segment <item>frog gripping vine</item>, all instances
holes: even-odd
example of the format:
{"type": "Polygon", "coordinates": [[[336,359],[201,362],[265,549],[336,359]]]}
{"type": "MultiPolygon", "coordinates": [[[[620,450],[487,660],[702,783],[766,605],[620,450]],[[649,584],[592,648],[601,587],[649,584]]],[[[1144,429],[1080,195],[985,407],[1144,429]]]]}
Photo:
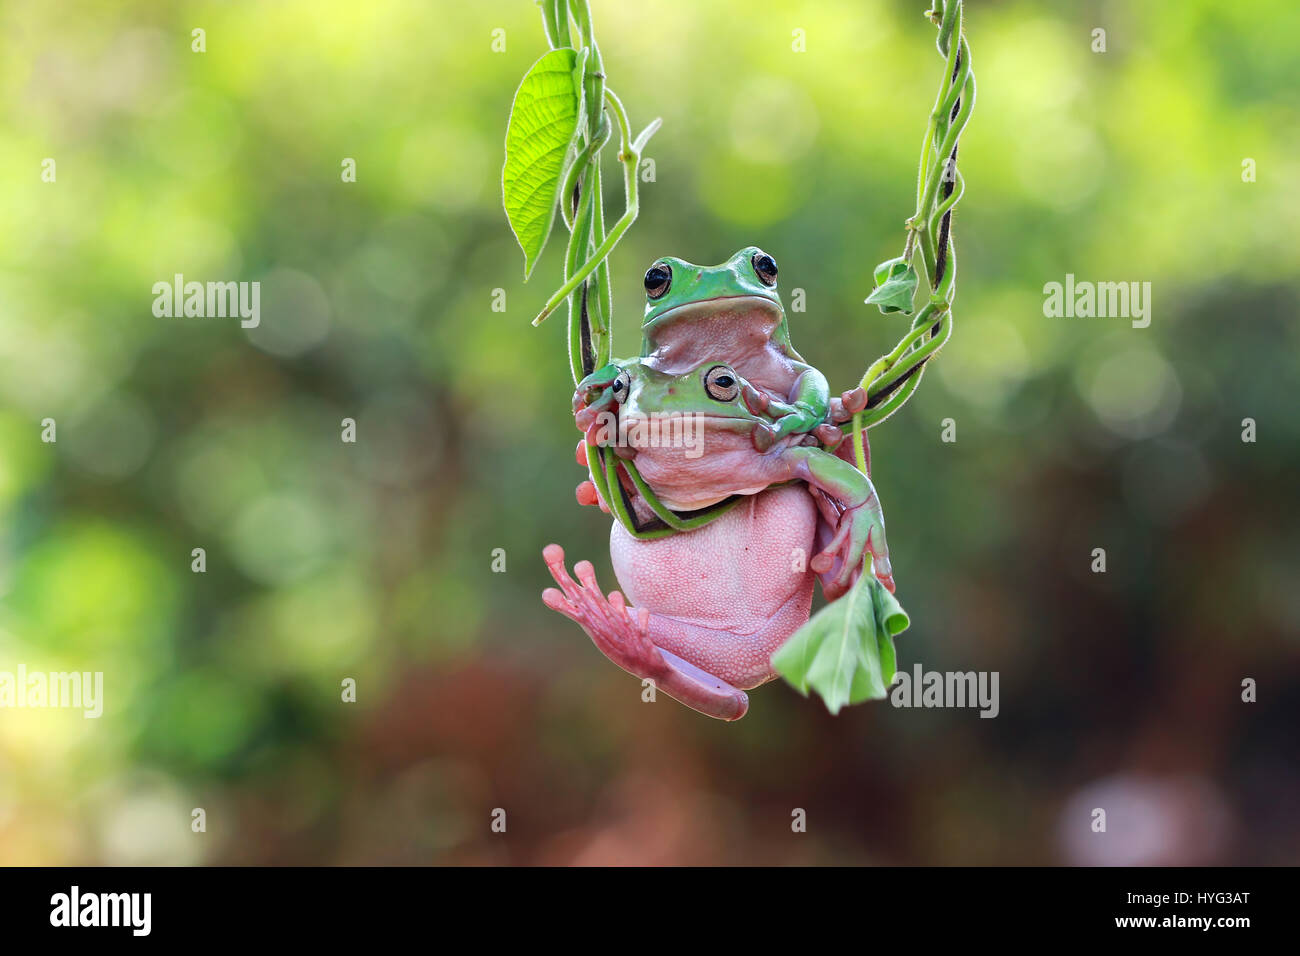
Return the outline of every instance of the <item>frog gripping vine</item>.
{"type": "Polygon", "coordinates": [[[609,554],[622,591],[603,592],[589,561],[579,561],[570,576],[562,548],[552,543],[543,556],[556,585],[543,592],[544,604],[578,623],[602,652],[624,670],[703,714],[726,720],[740,719],[748,709],[747,691],[780,676],[802,693],[817,692],[830,710],[886,696],[895,668],[894,638],[910,623],[896,598],[880,500],[871,481],[867,430],[894,414],[916,390],[925,366],[951,336],[956,264],[951,235],[951,214],[964,189],[956,163],[959,138],[973,111],[975,89],[959,0],[938,3],[928,12],[946,68],[922,147],[915,212],[906,222],[903,254],[878,266],[868,304],[911,317],[911,327],[891,352],[871,364],[857,386],[834,396],[825,376],[796,352],[780,296],[776,259],[756,246],[745,247],[720,265],[708,267],[661,257],[646,271],[642,353],[634,359],[612,360],[609,254],[638,216],[637,165],[659,119],[633,138],[626,110],[608,84],[586,0],[542,0],[543,21],[551,48],[528,72],[516,95],[507,132],[502,199],[531,274],[559,211],[569,235],[563,280],[534,321],[535,326],[567,302],[574,419],[583,436],[576,457],[590,475],[578,488],[578,503],[598,506],[613,516],[609,554]],[[601,191],[601,152],[618,130],[625,211],[606,232],[601,191]],[[819,582],[828,604],[810,619],[814,582],[819,582]],[[926,280],[922,305],[912,315],[922,274],[926,280]],[[674,442],[660,440],[664,427],[677,429],[674,442]]]}

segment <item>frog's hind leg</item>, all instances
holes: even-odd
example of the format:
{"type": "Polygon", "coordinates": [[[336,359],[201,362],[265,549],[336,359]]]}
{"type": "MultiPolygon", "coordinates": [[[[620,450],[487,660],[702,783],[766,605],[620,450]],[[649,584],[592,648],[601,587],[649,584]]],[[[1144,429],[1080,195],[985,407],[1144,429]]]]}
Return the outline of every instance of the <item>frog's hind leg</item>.
{"type": "Polygon", "coordinates": [[[551,543],[542,553],[558,588],[547,588],[541,597],[547,606],[577,622],[605,655],[624,670],[641,679],[653,681],[657,689],[703,714],[725,720],[738,720],[748,711],[748,697],[743,691],[657,645],[656,638],[667,619],[654,615],[645,608],[630,609],[620,591],[612,591],[607,598],[601,593],[591,562],[579,561],[574,569],[581,584],[573,580],[567,572],[563,548],[551,543]]]}
{"type": "Polygon", "coordinates": [[[650,617],[650,634],[661,651],[693,665],[708,674],[715,674],[740,688],[751,689],[776,678],[770,658],[800,626],[808,620],[813,586],[811,576],[806,576],[806,583],[791,593],[779,607],[754,630],[725,629],[652,613],[650,617]]]}

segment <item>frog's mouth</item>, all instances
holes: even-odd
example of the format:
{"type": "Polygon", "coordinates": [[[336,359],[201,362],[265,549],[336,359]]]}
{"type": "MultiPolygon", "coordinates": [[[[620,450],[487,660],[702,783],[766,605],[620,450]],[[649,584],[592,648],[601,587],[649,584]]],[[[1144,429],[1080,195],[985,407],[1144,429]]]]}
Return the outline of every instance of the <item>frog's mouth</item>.
{"type": "Polygon", "coordinates": [[[652,318],[643,324],[642,331],[646,335],[682,321],[689,321],[706,315],[716,318],[727,315],[744,315],[751,312],[758,321],[758,330],[765,336],[779,324],[783,317],[783,311],[779,302],[772,298],[760,295],[746,294],[731,296],[722,296],[685,303],[674,307],[652,318]]]}
{"type": "Polygon", "coordinates": [[[702,412],[642,413],[636,414],[626,414],[619,417],[620,425],[627,429],[642,429],[660,427],[678,420],[697,424],[706,427],[711,427],[739,432],[750,431],[762,420],[746,412],[731,416],[725,415],[714,415],[702,412]]]}
{"type": "Polygon", "coordinates": [[[617,437],[618,445],[631,454],[619,453],[621,457],[639,457],[641,453],[665,449],[682,449],[684,457],[691,460],[701,458],[708,444],[721,442],[721,447],[730,447],[739,438],[747,448],[752,442],[752,435],[759,420],[742,411],[743,417],[705,412],[634,413],[619,415],[617,437]],[[736,436],[728,441],[726,435],[736,436]]]}

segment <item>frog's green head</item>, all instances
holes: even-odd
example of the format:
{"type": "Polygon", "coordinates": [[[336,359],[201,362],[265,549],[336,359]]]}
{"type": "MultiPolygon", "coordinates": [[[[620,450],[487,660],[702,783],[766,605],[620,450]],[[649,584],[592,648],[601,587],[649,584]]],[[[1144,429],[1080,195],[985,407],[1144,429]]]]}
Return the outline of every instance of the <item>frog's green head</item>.
{"type": "Polygon", "coordinates": [[[576,424],[584,432],[595,422],[599,414],[620,408],[623,416],[642,417],[665,413],[696,413],[715,418],[754,418],[742,401],[742,392],[747,385],[730,366],[720,361],[712,360],[678,373],[664,371],[639,359],[630,359],[609,364],[587,376],[577,385],[573,405],[576,424]]]}
{"type": "Polygon", "coordinates": [[[755,412],[750,404],[758,394],[731,366],[712,359],[679,374],[666,372],[635,358],[609,365],[581,381],[575,400],[575,423],[597,444],[613,448],[620,457],[629,458],[647,449],[681,445],[688,460],[702,457],[706,440],[718,451],[736,450],[738,438],[744,450],[765,450],[776,437],[769,418],[755,412]]]}
{"type": "Polygon", "coordinates": [[[637,361],[624,363],[610,388],[615,398],[622,406],[622,414],[629,419],[638,419],[667,414],[700,416],[704,419],[716,422],[726,420],[751,425],[762,420],[747,409],[741,392],[747,383],[726,363],[710,361],[679,375],[665,373],[637,361]]]}
{"type": "Polygon", "coordinates": [[[786,348],[790,348],[789,335],[782,303],[777,290],[777,265],[772,257],[756,246],[743,248],[725,262],[715,266],[699,266],[674,257],[659,258],[646,272],[644,280],[647,302],[642,328],[647,353],[659,343],[666,328],[728,316],[742,317],[748,322],[770,330],[770,337],[786,348]]]}

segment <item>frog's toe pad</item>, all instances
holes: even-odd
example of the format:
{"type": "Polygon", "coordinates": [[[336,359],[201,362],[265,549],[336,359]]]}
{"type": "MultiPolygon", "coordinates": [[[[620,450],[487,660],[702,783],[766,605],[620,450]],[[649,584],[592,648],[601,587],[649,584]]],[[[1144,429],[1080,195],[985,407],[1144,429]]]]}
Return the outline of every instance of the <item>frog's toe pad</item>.
{"type": "Polygon", "coordinates": [[[830,570],[835,562],[835,556],[833,553],[821,552],[810,559],[809,566],[814,573],[822,574],[830,570]]]}
{"type": "Polygon", "coordinates": [[[823,424],[816,427],[813,432],[817,439],[828,449],[833,450],[844,440],[844,432],[839,428],[833,425],[823,424]]]}

